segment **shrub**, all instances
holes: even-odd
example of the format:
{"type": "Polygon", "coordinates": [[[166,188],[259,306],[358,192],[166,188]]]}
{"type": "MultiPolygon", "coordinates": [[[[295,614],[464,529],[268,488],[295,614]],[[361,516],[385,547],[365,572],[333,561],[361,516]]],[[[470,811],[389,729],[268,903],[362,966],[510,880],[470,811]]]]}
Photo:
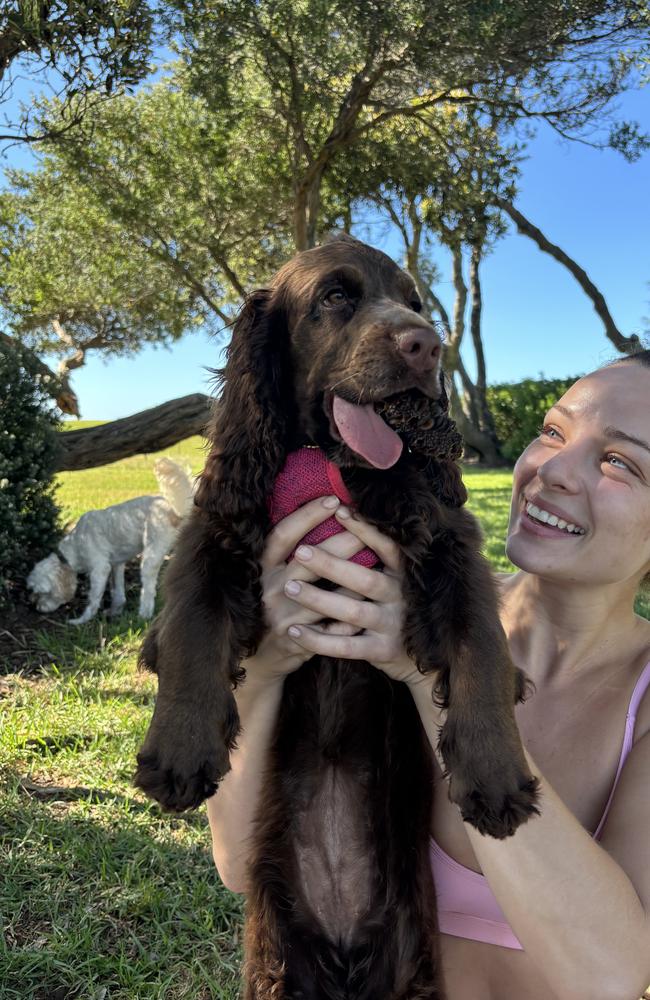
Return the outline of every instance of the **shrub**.
{"type": "Polygon", "coordinates": [[[58,424],[52,402],[30,352],[18,346],[15,350],[0,343],[0,608],[11,605],[33,563],[50,552],[60,536],[57,521],[58,510],[53,495],[53,477],[57,448],[55,430],[58,424]]]}
{"type": "Polygon", "coordinates": [[[495,427],[504,458],[513,464],[525,448],[538,434],[545,415],[552,404],[557,401],[580,376],[575,376],[562,379],[525,379],[519,382],[490,385],[487,390],[488,405],[494,417],[495,427]]]}

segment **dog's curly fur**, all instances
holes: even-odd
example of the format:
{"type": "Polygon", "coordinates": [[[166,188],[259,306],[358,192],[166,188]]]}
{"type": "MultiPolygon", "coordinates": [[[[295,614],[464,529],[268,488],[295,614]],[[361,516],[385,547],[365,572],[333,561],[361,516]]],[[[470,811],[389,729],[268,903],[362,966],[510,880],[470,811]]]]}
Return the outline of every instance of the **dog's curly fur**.
{"type": "MultiPolygon", "coordinates": [[[[147,636],[141,659],[159,675],[159,694],[152,723],[138,759],[137,784],[169,810],[192,808],[212,794],[228,768],[240,725],[232,689],[244,680],[242,661],[256,649],[266,629],[261,601],[260,558],[269,526],[267,502],[288,452],[306,443],[318,445],[339,466],[358,511],[401,546],[407,617],[403,628],[406,647],[422,673],[431,673],[434,696],[449,709],[439,742],[450,777],[449,793],[469,822],[493,837],[507,836],[536,810],[537,786],[526,765],[512,709],[523,690],[522,677],[510,661],[489,568],[480,555],[480,531],[463,505],[466,498],[458,467],[459,439],[448,417],[438,364],[416,365],[405,354],[403,330],[432,330],[419,311],[412,280],[384,255],[348,237],[300,254],[280,271],[269,289],[250,295],[236,323],[211,431],[213,447],[196,496],[196,508],[183,532],[165,582],[166,606],[147,636]],[[383,471],[369,466],[342,441],[331,418],[332,389],[352,403],[371,403],[399,430],[407,444],[396,465],[383,471]]],[[[432,1000],[443,996],[437,957],[434,895],[427,852],[433,778],[430,749],[408,690],[366,663],[314,657],[286,679],[251,855],[246,938],[246,998],[252,1000],[432,1000]]]]}

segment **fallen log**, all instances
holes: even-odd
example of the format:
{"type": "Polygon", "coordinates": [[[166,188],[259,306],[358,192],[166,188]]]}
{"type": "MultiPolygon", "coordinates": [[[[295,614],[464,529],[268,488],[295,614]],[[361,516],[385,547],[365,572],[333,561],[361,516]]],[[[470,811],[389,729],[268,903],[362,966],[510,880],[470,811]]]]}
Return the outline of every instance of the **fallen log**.
{"type": "Polygon", "coordinates": [[[55,471],[68,471],[92,468],[108,464],[134,455],[159,451],[193,435],[202,434],[210,416],[211,398],[205,394],[194,393],[120,419],[86,429],[62,431],[58,434],[59,450],[55,471]]]}

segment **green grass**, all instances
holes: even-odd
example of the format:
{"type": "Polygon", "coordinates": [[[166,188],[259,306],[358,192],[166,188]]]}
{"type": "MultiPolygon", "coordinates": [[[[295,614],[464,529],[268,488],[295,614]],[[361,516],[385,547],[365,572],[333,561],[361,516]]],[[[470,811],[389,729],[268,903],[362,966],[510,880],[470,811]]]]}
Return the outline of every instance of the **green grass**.
{"type": "MultiPolygon", "coordinates": [[[[0,676],[0,947],[1,1000],[229,1000],[237,998],[240,954],[241,902],[221,885],[212,861],[205,809],[184,817],[167,817],[130,785],[135,756],[150,718],[155,690],[155,679],[137,672],[135,655],[143,634],[134,610],[110,623],[97,620],[79,629],[55,624],[31,637],[48,667],[0,676]]],[[[103,468],[59,475],[58,497],[66,521],[74,520],[84,511],[154,490],[153,455],[132,458],[103,468]]],[[[511,569],[503,550],[508,514],[511,473],[468,469],[465,477],[472,507],[483,523],[488,558],[499,570],[511,569]]],[[[201,438],[193,438],[165,451],[199,471],[204,461],[201,438]]]]}
{"type": "Polygon", "coordinates": [[[35,676],[10,674],[1,685],[3,730],[0,745],[1,806],[0,895],[3,931],[0,937],[0,994],[4,1000],[57,1000],[105,997],[114,1000],[205,1000],[237,998],[241,910],[239,900],[221,886],[213,864],[205,811],[182,818],[165,817],[130,785],[134,758],[152,712],[155,681],[135,671],[135,654],[142,635],[125,619],[99,629],[98,622],[76,631],[63,626],[41,637],[42,644],[51,651],[52,665],[35,676]]]}
{"type": "MultiPolygon", "coordinates": [[[[205,462],[205,442],[203,438],[195,436],[157,453],[136,456],[94,469],[81,470],[70,473],[61,473],[56,477],[57,487],[56,499],[61,508],[64,522],[74,522],[86,510],[99,508],[145,494],[157,492],[158,488],[153,471],[153,462],[158,455],[165,455],[179,462],[188,464],[193,474],[200,472],[205,462]]],[[[95,426],[98,422],[66,422],[70,429],[81,429],[86,426],[95,426]]]]}

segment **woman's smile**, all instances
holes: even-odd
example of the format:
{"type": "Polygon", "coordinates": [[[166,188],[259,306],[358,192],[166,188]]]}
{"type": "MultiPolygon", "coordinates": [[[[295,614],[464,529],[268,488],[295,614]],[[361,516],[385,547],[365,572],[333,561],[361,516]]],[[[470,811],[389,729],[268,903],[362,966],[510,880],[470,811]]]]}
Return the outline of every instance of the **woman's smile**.
{"type": "Polygon", "coordinates": [[[556,538],[560,537],[585,536],[586,529],[574,521],[568,513],[559,510],[553,505],[547,504],[537,497],[530,499],[522,494],[522,507],[520,517],[520,524],[524,530],[542,537],[556,538]]]}

